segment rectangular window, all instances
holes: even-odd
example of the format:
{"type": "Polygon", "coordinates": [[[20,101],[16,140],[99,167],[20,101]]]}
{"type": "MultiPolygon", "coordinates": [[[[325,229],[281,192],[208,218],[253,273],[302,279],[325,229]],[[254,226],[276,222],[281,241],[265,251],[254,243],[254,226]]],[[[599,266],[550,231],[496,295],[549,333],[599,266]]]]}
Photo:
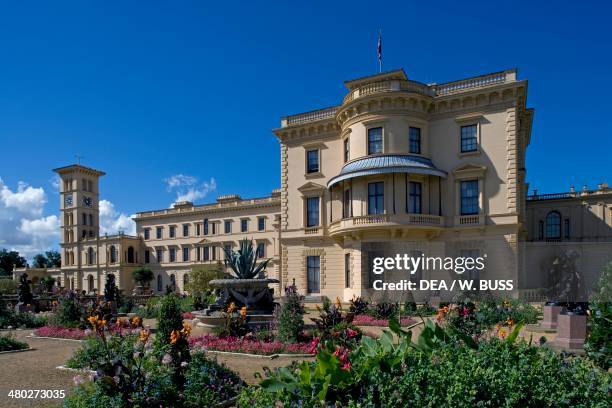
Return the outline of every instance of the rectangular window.
{"type": "Polygon", "coordinates": [[[204,250],[203,257],[204,261],[208,261],[210,258],[210,247],[208,246],[206,246],[202,249],[204,250]]]}
{"type": "Polygon", "coordinates": [[[382,127],[372,128],[368,129],[368,155],[376,154],[378,153],[382,153],[383,149],[382,127]]]}
{"type": "Polygon", "coordinates": [[[257,255],[259,258],[263,258],[265,255],[265,243],[258,243],[257,246],[257,255]]]}
{"type": "Polygon", "coordinates": [[[170,226],[169,229],[169,237],[171,238],[175,238],[176,234],[176,227],[174,226],[170,226]]]}
{"type": "Polygon", "coordinates": [[[204,219],[203,222],[203,230],[204,235],[208,235],[209,229],[209,223],[208,219],[204,219]]]}
{"type": "Polygon", "coordinates": [[[351,287],[350,276],[350,254],[346,253],[344,257],[344,263],[345,283],[345,288],[349,288],[351,287]]]}
{"type": "Polygon", "coordinates": [[[144,239],[147,240],[151,239],[150,238],[150,230],[151,229],[147,228],[143,230],[144,235],[144,239]]]}
{"type": "Polygon", "coordinates": [[[170,257],[169,261],[172,262],[176,262],[176,249],[174,248],[170,248],[169,251],[170,257]]]}
{"type": "Polygon", "coordinates": [[[308,293],[320,293],[320,256],[307,256],[307,289],[308,293]]]}
{"type": "Polygon", "coordinates": [[[384,214],[384,184],[385,183],[381,182],[368,183],[368,214],[384,214]]]}
{"type": "Polygon", "coordinates": [[[216,235],[217,233],[217,222],[213,222],[211,223],[212,231],[212,235],[216,235]]]}
{"type": "Polygon", "coordinates": [[[470,180],[468,181],[461,181],[460,187],[461,191],[460,193],[461,201],[461,215],[473,215],[479,213],[479,193],[478,180],[470,180]]]}
{"type": "Polygon", "coordinates": [[[162,239],[163,229],[163,227],[157,227],[156,230],[156,238],[158,239],[162,239]]]}
{"type": "Polygon", "coordinates": [[[150,264],[150,252],[149,250],[145,250],[144,261],[144,262],[148,264],[149,262],[150,264]]]}
{"type": "Polygon", "coordinates": [[[225,244],[224,249],[225,259],[228,259],[228,257],[227,253],[230,253],[231,255],[232,249],[232,244],[225,244]]]}
{"type": "Polygon", "coordinates": [[[315,149],[316,150],[308,150],[307,153],[307,173],[315,173],[319,172],[319,150],[315,149]]]}
{"type": "Polygon", "coordinates": [[[564,219],[564,237],[565,239],[569,239],[570,237],[570,220],[568,219],[564,219]]]}
{"type": "Polygon", "coordinates": [[[86,214],[82,214],[82,223],[83,225],[87,225],[87,216],[86,214]]]}
{"type": "Polygon", "coordinates": [[[538,238],[539,240],[543,240],[544,238],[544,223],[543,221],[539,221],[538,232],[538,238]]]}
{"type": "Polygon", "coordinates": [[[161,249],[156,249],[156,256],[158,264],[163,262],[163,250],[161,249]]]}
{"type": "Polygon", "coordinates": [[[348,218],[352,216],[351,201],[351,191],[352,190],[348,189],[344,191],[343,204],[343,218],[348,218]]]}
{"type": "Polygon", "coordinates": [[[248,230],[248,219],[242,219],[241,222],[241,232],[247,232],[248,230]]]}
{"type": "Polygon", "coordinates": [[[189,250],[189,248],[188,247],[184,247],[183,250],[183,262],[188,262],[190,257],[189,250]]]}
{"type": "Polygon", "coordinates": [[[201,235],[201,224],[197,223],[196,224],[196,235],[199,236],[201,235]]]}
{"type": "Polygon", "coordinates": [[[198,262],[201,261],[201,248],[199,247],[194,248],[196,249],[196,259],[198,262]]]}
{"type": "Polygon", "coordinates": [[[92,214],[89,214],[88,219],[89,217],[89,225],[93,225],[92,226],[94,225],[93,216],[92,214]]]}
{"type": "Polygon", "coordinates": [[[265,221],[266,221],[265,217],[259,217],[258,220],[258,231],[264,231],[265,229],[265,221]]]}
{"type": "Polygon", "coordinates": [[[422,184],[419,182],[414,182],[410,181],[409,184],[409,188],[408,211],[409,213],[418,214],[422,213],[422,184]]]}
{"type": "Polygon", "coordinates": [[[409,129],[409,152],[415,154],[421,154],[421,128],[411,127],[409,129]]]}
{"type": "Polygon", "coordinates": [[[306,226],[309,227],[319,226],[319,207],[320,197],[308,197],[307,200],[307,212],[306,217],[307,219],[306,226]]]}
{"type": "Polygon", "coordinates": [[[350,157],[350,139],[348,136],[344,141],[343,145],[344,149],[344,161],[345,163],[349,161],[350,157]]]}
{"type": "Polygon", "coordinates": [[[232,222],[229,220],[225,220],[224,225],[225,233],[228,234],[232,232],[232,222]]]}
{"type": "Polygon", "coordinates": [[[472,152],[477,150],[477,125],[473,125],[461,126],[461,152],[472,152]]]}
{"type": "Polygon", "coordinates": [[[184,224],[183,227],[183,237],[188,237],[189,235],[189,226],[188,224],[184,224]]]}
{"type": "Polygon", "coordinates": [[[210,248],[211,254],[211,260],[216,260],[216,255],[217,251],[215,246],[211,246],[211,250],[210,248]]]}

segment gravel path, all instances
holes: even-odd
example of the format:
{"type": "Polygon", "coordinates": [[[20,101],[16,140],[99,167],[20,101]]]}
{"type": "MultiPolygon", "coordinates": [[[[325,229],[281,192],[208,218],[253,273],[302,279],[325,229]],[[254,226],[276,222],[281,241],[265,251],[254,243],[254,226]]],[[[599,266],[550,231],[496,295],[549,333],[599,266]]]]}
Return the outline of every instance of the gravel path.
{"type": "Polygon", "coordinates": [[[61,405],[61,399],[50,400],[34,399],[12,399],[8,397],[9,391],[17,389],[22,390],[44,390],[65,390],[66,394],[74,385],[73,381],[74,373],[54,368],[65,363],[68,358],[72,356],[74,350],[79,347],[79,343],[75,342],[49,339],[43,339],[25,338],[32,332],[31,328],[26,330],[17,330],[13,332],[15,338],[26,342],[37,350],[18,353],[0,354],[0,407],[4,408],[21,407],[50,407],[61,405]]]}

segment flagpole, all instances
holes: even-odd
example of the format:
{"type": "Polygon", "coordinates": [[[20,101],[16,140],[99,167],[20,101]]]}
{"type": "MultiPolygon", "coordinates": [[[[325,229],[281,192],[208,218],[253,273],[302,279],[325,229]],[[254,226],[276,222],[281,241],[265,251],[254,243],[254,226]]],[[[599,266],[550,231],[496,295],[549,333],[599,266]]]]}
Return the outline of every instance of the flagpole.
{"type": "Polygon", "coordinates": [[[379,30],[379,35],[377,47],[377,51],[379,66],[379,73],[383,72],[382,71],[382,33],[380,29],[379,30]]]}

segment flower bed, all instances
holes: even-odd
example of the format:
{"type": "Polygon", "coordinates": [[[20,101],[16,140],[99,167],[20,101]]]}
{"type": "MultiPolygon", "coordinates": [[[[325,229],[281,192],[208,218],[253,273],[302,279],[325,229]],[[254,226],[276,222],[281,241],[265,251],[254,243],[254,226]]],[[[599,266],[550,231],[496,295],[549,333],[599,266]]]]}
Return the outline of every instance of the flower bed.
{"type": "MultiPolygon", "coordinates": [[[[94,335],[93,331],[89,329],[71,328],[56,326],[44,326],[39,328],[38,328],[33,331],[34,335],[41,337],[48,337],[77,340],[82,340],[94,335]]],[[[117,328],[114,327],[109,330],[115,333],[127,334],[134,333],[138,333],[138,329],[134,329],[125,327],[117,328]]]]}
{"type": "Polygon", "coordinates": [[[213,335],[205,335],[190,339],[190,346],[193,348],[200,348],[204,350],[232,352],[263,355],[280,354],[312,354],[310,343],[284,343],[275,340],[271,341],[266,341],[255,339],[249,339],[234,337],[220,337],[213,335]]]}
{"type": "Polygon", "coordinates": [[[29,348],[29,345],[27,343],[19,341],[13,338],[10,333],[5,336],[0,335],[0,352],[5,352],[19,350],[24,350],[29,348]]]}
{"type": "MultiPolygon", "coordinates": [[[[356,315],[353,319],[352,323],[357,326],[377,326],[388,327],[388,319],[380,319],[369,315],[363,314],[359,314],[361,315],[356,315]]],[[[411,324],[415,323],[415,321],[408,317],[404,317],[406,318],[402,318],[400,324],[403,326],[407,326],[411,324]]]]}

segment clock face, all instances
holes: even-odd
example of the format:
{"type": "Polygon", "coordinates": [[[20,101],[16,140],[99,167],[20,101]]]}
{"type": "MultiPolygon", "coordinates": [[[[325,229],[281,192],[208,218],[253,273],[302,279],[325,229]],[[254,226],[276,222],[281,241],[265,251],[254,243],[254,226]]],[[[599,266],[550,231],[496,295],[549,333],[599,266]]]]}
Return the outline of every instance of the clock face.
{"type": "Polygon", "coordinates": [[[71,207],[73,204],[73,199],[72,194],[68,194],[64,196],[64,205],[67,207],[71,207]]]}
{"type": "Polygon", "coordinates": [[[87,207],[92,207],[92,198],[88,197],[83,197],[83,205],[87,207]]]}

